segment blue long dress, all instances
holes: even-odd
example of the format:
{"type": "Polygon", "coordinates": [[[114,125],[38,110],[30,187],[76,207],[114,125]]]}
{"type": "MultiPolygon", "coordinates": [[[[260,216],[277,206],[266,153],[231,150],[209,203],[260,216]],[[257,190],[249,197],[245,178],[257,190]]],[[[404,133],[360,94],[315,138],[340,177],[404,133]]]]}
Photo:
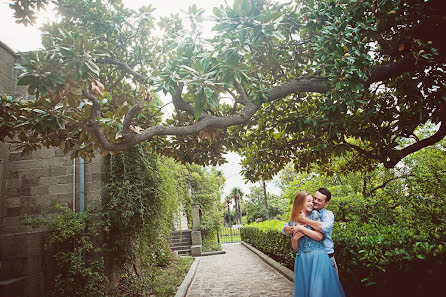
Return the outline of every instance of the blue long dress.
{"type": "MultiPolygon", "coordinates": [[[[307,236],[303,236],[299,240],[298,248],[295,260],[294,273],[294,284],[293,297],[346,297],[342,287],[342,286],[325,249],[322,241],[319,242],[307,236]]],[[[319,214],[317,211],[313,211],[308,218],[315,220],[319,220],[319,214]]],[[[312,229],[309,225],[305,227],[312,229]]]]}

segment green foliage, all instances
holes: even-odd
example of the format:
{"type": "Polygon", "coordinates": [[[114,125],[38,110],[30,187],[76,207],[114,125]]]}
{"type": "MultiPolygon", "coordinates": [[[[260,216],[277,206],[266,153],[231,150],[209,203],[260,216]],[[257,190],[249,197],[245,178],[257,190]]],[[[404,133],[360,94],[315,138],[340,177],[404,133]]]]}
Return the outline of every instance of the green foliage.
{"type": "Polygon", "coordinates": [[[134,274],[125,274],[117,291],[114,296],[119,297],[135,297],[144,296],[144,292],[146,292],[149,288],[152,295],[157,296],[174,296],[183,279],[184,279],[194,259],[190,257],[177,257],[166,266],[160,267],[154,267],[149,271],[143,271],[149,273],[145,274],[139,274],[139,277],[134,274]]]}
{"type": "MultiPolygon", "coordinates": [[[[357,222],[349,223],[336,223],[333,234],[335,245],[336,260],[339,266],[341,279],[346,295],[355,296],[393,296],[401,294],[408,296],[416,296],[425,292],[433,292],[445,271],[446,247],[446,233],[444,227],[436,227],[430,230],[424,226],[417,227],[401,223],[387,226],[374,223],[369,223],[358,226],[357,222]]],[[[295,251],[291,250],[291,239],[280,232],[285,221],[272,220],[259,223],[254,223],[241,228],[241,239],[250,244],[284,265],[292,269],[294,264],[295,251]]]]}
{"type": "Polygon", "coordinates": [[[185,166],[188,171],[187,182],[191,188],[192,202],[200,207],[201,215],[201,223],[200,227],[202,232],[203,237],[215,238],[216,233],[220,230],[222,224],[221,219],[221,207],[220,200],[222,187],[224,183],[224,178],[221,173],[213,169],[209,170],[197,165],[190,164],[185,166]]]}
{"type": "Polygon", "coordinates": [[[203,237],[202,244],[202,251],[205,252],[220,251],[222,250],[221,243],[217,242],[216,233],[215,234],[213,237],[209,236],[203,237]]]}
{"type": "Polygon", "coordinates": [[[336,224],[334,231],[336,260],[339,266],[341,280],[347,295],[355,295],[359,293],[363,296],[392,296],[402,294],[409,296],[415,296],[426,293],[434,293],[440,281],[440,276],[445,274],[446,244],[446,233],[444,227],[417,226],[400,223],[396,223],[392,225],[383,225],[375,223],[370,223],[359,225],[355,222],[336,224]]]}
{"type": "Polygon", "coordinates": [[[281,230],[285,222],[286,221],[270,220],[258,223],[254,223],[244,226],[240,230],[241,240],[246,242],[268,255],[280,263],[292,269],[294,266],[295,251],[292,249],[290,237],[282,235],[281,230]]]}
{"type": "Polygon", "coordinates": [[[156,269],[154,272],[155,277],[152,291],[155,296],[174,296],[178,288],[185,277],[193,261],[193,258],[187,257],[178,257],[170,266],[163,269],[159,267],[157,271],[156,269]]]}
{"type": "MultiPolygon", "coordinates": [[[[246,128],[235,129],[242,137],[242,142],[250,145],[240,148],[245,159],[242,163],[246,177],[252,181],[271,178],[290,161],[300,168],[310,169],[312,164],[324,164],[332,157],[352,152],[362,159],[378,161],[391,169],[403,156],[401,142],[409,139],[416,129],[430,121],[434,123],[441,121],[445,82],[443,72],[444,59],[440,53],[445,50],[444,45],[437,36],[439,28],[446,28],[446,21],[440,20],[441,10],[439,1],[349,1],[345,0],[325,1],[303,0],[282,14],[286,20],[286,13],[294,14],[294,27],[302,42],[294,47],[294,56],[282,62],[280,57],[268,56],[282,68],[273,75],[275,81],[279,81],[295,71],[305,71],[319,74],[326,78],[326,92],[322,94],[308,93],[282,99],[278,102],[265,103],[246,128]],[[379,74],[375,70],[377,65],[396,61],[405,62],[404,74],[372,85],[371,78],[379,74]],[[282,70],[299,60],[303,60],[297,68],[282,70]],[[432,67],[432,72],[420,70],[432,67]],[[430,83],[434,89],[425,89],[430,83]]],[[[283,35],[292,42],[293,36],[287,32],[283,35]]],[[[435,141],[445,136],[442,132],[435,141]]]]}
{"type": "MultiPolygon", "coordinates": [[[[259,186],[250,188],[250,193],[246,196],[246,200],[244,204],[245,211],[248,224],[254,222],[258,220],[266,220],[266,213],[265,208],[263,187],[259,186]]],[[[269,214],[270,218],[274,218],[284,213],[287,209],[288,203],[288,199],[282,196],[267,193],[268,201],[268,206],[269,214]]]]}
{"type": "Polygon", "coordinates": [[[14,123],[17,119],[13,113],[14,107],[15,109],[17,104],[19,103],[10,96],[5,95],[1,94],[0,97],[0,138],[4,139],[7,137],[12,138],[15,136],[12,132],[12,128],[14,127],[14,123]]]}
{"type": "Polygon", "coordinates": [[[35,13],[41,9],[51,1],[48,0],[19,0],[14,2],[8,5],[15,11],[14,16],[17,20],[15,21],[18,23],[22,23],[26,26],[35,22],[35,13]]]}
{"type": "MultiPolygon", "coordinates": [[[[104,153],[125,149],[148,139],[153,149],[176,160],[204,165],[223,163],[225,150],[239,151],[245,158],[242,163],[246,177],[251,180],[268,180],[290,162],[301,168],[311,168],[311,164],[324,164],[333,156],[355,154],[359,164],[373,159],[391,169],[405,156],[445,137],[444,124],[435,137],[427,136],[414,147],[410,141],[416,129],[430,122],[436,125],[444,122],[445,75],[444,44],[440,36],[446,27],[439,1],[395,1],[299,0],[284,4],[260,0],[237,0],[213,9],[214,14],[211,34],[205,34],[204,10],[194,5],[182,14],[155,19],[151,5],[136,10],[126,9],[122,0],[59,0],[51,2],[56,5],[59,15],[56,22],[43,26],[42,51],[22,54],[20,84],[28,85],[30,94],[35,94],[36,98],[27,102],[17,102],[10,106],[10,132],[0,134],[2,140],[19,137],[25,152],[33,151],[41,145],[59,147],[73,156],[92,157],[95,149],[102,148],[104,153]],[[158,92],[171,95],[176,109],[174,115],[162,124],[160,102],[151,98],[158,92]],[[232,108],[222,100],[228,93],[234,99],[232,108]]],[[[51,1],[10,1],[19,21],[29,23],[34,13],[51,1]]]]}
{"type": "Polygon", "coordinates": [[[107,284],[107,280],[104,270],[104,259],[101,253],[102,249],[97,244],[97,238],[101,231],[102,227],[102,222],[98,219],[97,215],[89,212],[81,213],[73,213],[71,209],[57,202],[53,204],[56,214],[49,214],[36,218],[26,217],[23,222],[34,227],[42,227],[47,228],[48,232],[45,244],[45,249],[49,256],[48,269],[51,281],[49,283],[48,296],[79,296],[92,297],[105,296],[105,289],[107,284]],[[89,260],[87,264],[83,261],[87,260],[84,255],[88,255],[89,260]]]}
{"type": "Polygon", "coordinates": [[[50,296],[104,296],[108,294],[119,296],[138,296],[155,292],[170,292],[175,289],[179,280],[166,279],[170,281],[164,285],[160,275],[166,274],[161,267],[166,267],[177,276],[183,275],[190,263],[175,259],[168,243],[174,214],[178,212],[181,199],[181,182],[175,181],[174,162],[150,152],[141,146],[135,146],[129,150],[109,156],[106,161],[106,177],[101,206],[97,209],[92,209],[84,213],[73,213],[67,208],[56,204],[57,213],[27,220],[29,224],[46,227],[48,231],[47,249],[53,264],[54,277],[49,286],[50,296]],[[115,289],[108,279],[112,272],[120,272],[123,278],[120,285],[115,289]]]}
{"type": "Polygon", "coordinates": [[[116,265],[120,266],[126,263],[136,261],[135,257],[150,257],[149,262],[155,265],[165,265],[169,262],[164,259],[163,255],[169,248],[162,244],[168,236],[173,213],[177,210],[177,201],[176,196],[166,196],[162,194],[172,194],[172,191],[166,191],[166,185],[163,190],[159,164],[159,157],[140,146],[135,146],[129,150],[109,157],[107,168],[107,183],[105,187],[102,203],[104,214],[104,219],[109,223],[107,227],[106,239],[110,259],[114,261],[116,265]]]}
{"type": "Polygon", "coordinates": [[[228,195],[226,196],[225,201],[227,208],[228,212],[224,213],[225,222],[231,225],[236,224],[241,224],[242,212],[241,206],[242,204],[242,199],[244,194],[241,189],[237,187],[233,187],[228,195]],[[232,200],[234,201],[234,205],[231,213],[230,209],[230,205],[232,200]],[[234,220],[232,217],[232,213],[233,211],[234,213],[234,220]]]}

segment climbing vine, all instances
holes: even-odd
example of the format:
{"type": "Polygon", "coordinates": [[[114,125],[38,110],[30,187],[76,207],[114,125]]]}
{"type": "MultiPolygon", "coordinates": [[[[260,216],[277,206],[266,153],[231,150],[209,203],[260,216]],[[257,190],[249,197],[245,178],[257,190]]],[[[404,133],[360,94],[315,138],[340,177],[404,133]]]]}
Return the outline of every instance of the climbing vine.
{"type": "Polygon", "coordinates": [[[122,265],[129,262],[134,262],[138,256],[149,256],[154,264],[166,264],[168,257],[166,258],[167,241],[170,230],[173,214],[177,209],[177,199],[170,189],[171,185],[165,185],[160,172],[160,159],[157,155],[146,150],[141,145],[107,158],[107,171],[106,184],[102,201],[102,210],[104,214],[104,220],[107,224],[107,229],[105,233],[105,240],[109,257],[113,265],[122,265]]]}

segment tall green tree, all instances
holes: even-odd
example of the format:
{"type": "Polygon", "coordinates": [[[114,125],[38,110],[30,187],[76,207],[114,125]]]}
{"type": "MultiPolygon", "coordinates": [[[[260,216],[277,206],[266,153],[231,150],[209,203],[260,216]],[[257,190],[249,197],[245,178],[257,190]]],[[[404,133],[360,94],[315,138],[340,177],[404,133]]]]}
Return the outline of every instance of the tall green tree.
{"type": "Polygon", "coordinates": [[[286,212],[288,207],[289,201],[286,197],[277,195],[270,193],[266,193],[268,201],[268,215],[265,208],[265,196],[263,185],[261,186],[254,186],[250,188],[250,193],[246,195],[245,203],[245,207],[247,222],[250,223],[260,220],[262,221],[275,218],[280,216],[286,212]]]}
{"type": "MultiPolygon", "coordinates": [[[[233,187],[229,195],[234,201],[234,206],[236,217],[236,224],[241,224],[241,208],[240,203],[241,205],[241,200],[244,194],[242,190],[241,189],[237,187],[233,187]]],[[[228,209],[229,211],[229,206],[228,209]]]]}
{"type": "MultiPolygon", "coordinates": [[[[138,11],[127,9],[120,0],[54,0],[61,20],[43,27],[43,50],[22,55],[20,84],[29,86],[29,93],[35,95],[37,99],[25,102],[3,97],[1,119],[0,140],[19,139],[20,147],[26,152],[45,146],[57,146],[75,156],[90,157],[98,147],[104,152],[125,150],[138,143],[148,141],[155,150],[179,160],[204,164],[219,164],[225,161],[221,155],[228,150],[240,151],[244,157],[245,175],[251,180],[268,179],[291,161],[300,168],[307,167],[312,163],[324,163],[331,154],[340,155],[352,152],[366,159],[377,161],[391,169],[403,158],[444,138],[446,131],[445,74],[445,47],[442,37],[446,24],[439,1],[403,0],[398,1],[300,0],[283,3],[260,0],[236,0],[232,3],[215,8],[210,39],[203,34],[203,10],[192,5],[184,16],[174,15],[155,20],[152,6],[141,7],[138,11]],[[153,92],[162,92],[171,96],[175,111],[173,118],[161,123],[161,111],[152,104],[153,92]],[[413,136],[415,129],[429,122],[437,125],[437,129],[422,139],[413,136]],[[233,105],[222,104],[222,98],[229,96],[233,105]]],[[[10,1],[19,22],[31,22],[34,11],[50,1],[10,1]]]]}
{"type": "Polygon", "coordinates": [[[227,195],[225,199],[225,201],[227,208],[227,223],[230,224],[231,224],[231,216],[230,205],[232,201],[232,199],[231,195],[227,195]]]}

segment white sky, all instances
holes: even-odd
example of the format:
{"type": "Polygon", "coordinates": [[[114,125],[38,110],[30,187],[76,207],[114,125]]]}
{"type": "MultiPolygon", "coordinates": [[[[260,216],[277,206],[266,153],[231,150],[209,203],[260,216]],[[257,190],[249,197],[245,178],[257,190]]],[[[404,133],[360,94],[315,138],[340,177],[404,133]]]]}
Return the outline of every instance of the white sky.
{"type": "MultiPolygon", "coordinates": [[[[13,11],[8,5],[11,1],[0,0],[0,40],[9,47],[16,51],[24,51],[35,50],[42,48],[39,27],[55,18],[54,14],[50,9],[39,13],[39,17],[36,25],[26,27],[23,25],[15,23],[13,16],[13,11]]],[[[197,7],[206,9],[205,15],[212,15],[212,8],[226,2],[232,3],[232,0],[142,0],[123,0],[127,7],[135,9],[143,5],[151,4],[156,9],[155,14],[159,16],[164,16],[184,10],[195,3],[197,7]]],[[[244,193],[248,193],[251,183],[246,184],[244,179],[240,174],[241,167],[240,163],[240,157],[235,153],[229,153],[225,156],[229,162],[216,168],[222,170],[226,180],[224,192],[227,195],[233,187],[240,187],[244,193]]],[[[274,182],[267,182],[267,191],[276,194],[280,194],[280,189],[274,185],[274,182]]],[[[255,184],[260,186],[260,183],[255,184]]]]}

